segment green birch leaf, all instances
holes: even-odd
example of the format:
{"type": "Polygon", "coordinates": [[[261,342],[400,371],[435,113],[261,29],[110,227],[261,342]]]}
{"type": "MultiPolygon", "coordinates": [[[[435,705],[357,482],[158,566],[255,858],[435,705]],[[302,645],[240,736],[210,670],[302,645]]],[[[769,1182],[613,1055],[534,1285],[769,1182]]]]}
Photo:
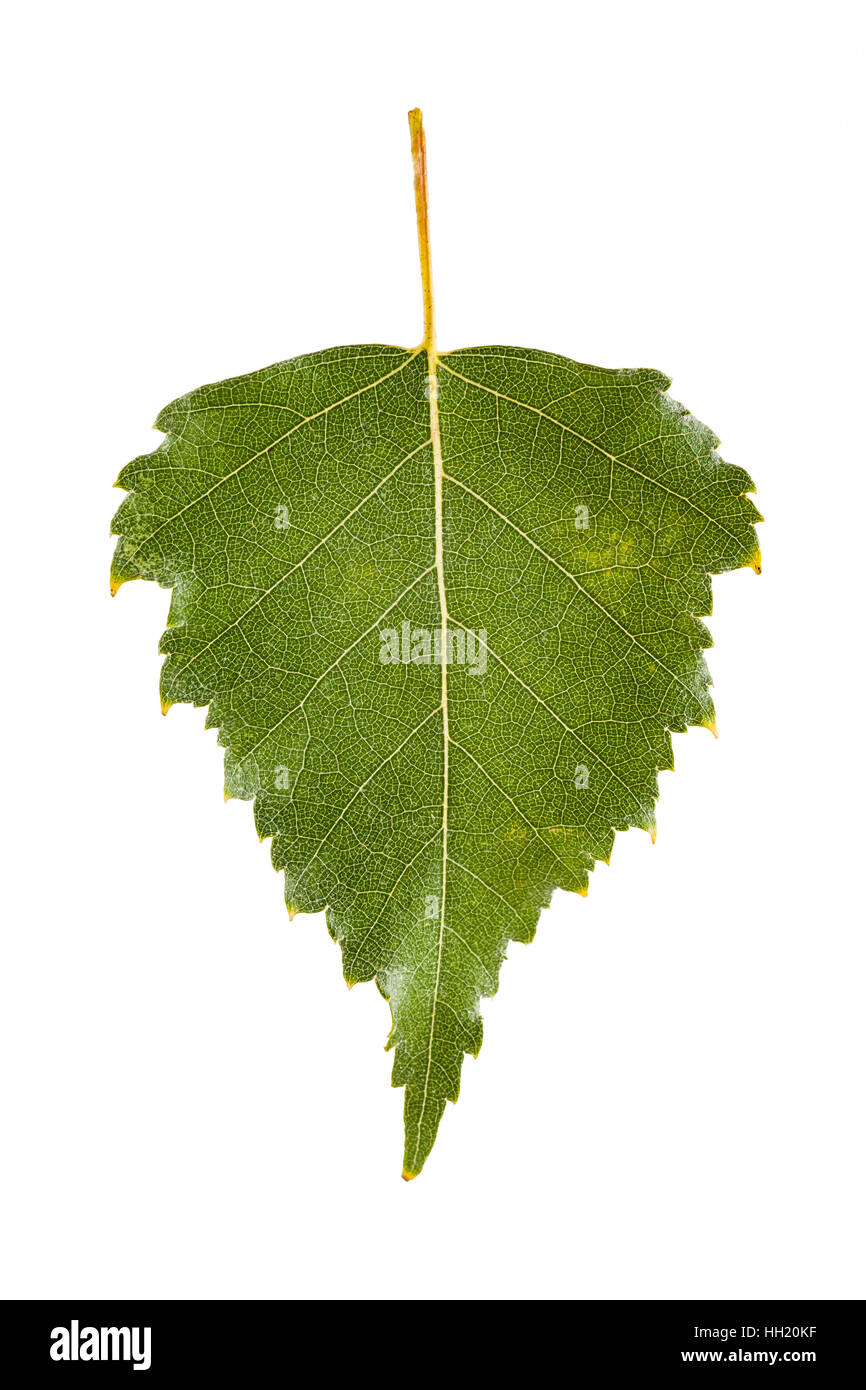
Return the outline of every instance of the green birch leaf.
{"type": "Polygon", "coordinates": [[[349,983],[374,980],[392,1009],[393,1085],[405,1087],[405,1177],[416,1176],[430,1152],[447,1100],[457,1100],[463,1053],[478,1054],[482,1037],[480,999],[495,992],[508,940],[529,942],[555,887],[585,894],[595,860],[609,860],[615,831],[635,825],[654,833],[658,771],[673,767],[670,732],[715,725],[706,664],[712,574],[759,562],[749,476],[718,457],[716,437],[666,394],[670,381],[656,370],[606,370],[535,350],[494,346],[439,354],[433,345],[423,135],[412,113],[427,333],[415,351],[377,345],[334,348],[193,391],[166,407],[156,421],[165,441],[123,469],[117,484],[130,492],[116,516],[112,589],[136,577],[173,589],[160,687],[164,709],[181,700],[205,707],[226,751],[226,795],[254,800],[256,829],[271,840],[290,913],[325,911],[349,983]]]}

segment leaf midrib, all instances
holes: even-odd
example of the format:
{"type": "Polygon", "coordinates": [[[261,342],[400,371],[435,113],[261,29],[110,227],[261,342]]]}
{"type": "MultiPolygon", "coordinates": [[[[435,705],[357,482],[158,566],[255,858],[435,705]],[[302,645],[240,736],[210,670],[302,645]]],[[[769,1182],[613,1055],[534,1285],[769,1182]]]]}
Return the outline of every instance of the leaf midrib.
{"type": "MultiPolygon", "coordinates": [[[[415,1173],[427,1103],[432,1064],[445,932],[448,850],[449,758],[449,734],[447,668],[448,614],[444,567],[443,497],[444,473],[438,403],[437,353],[431,341],[426,346],[428,365],[427,380],[434,474],[435,524],[435,564],[440,612],[441,644],[441,687],[443,770],[442,855],[441,890],[436,968],[422,1100],[418,1118],[414,1151],[409,1173],[415,1173]]],[[[432,321],[429,330],[432,339],[432,321]]]]}

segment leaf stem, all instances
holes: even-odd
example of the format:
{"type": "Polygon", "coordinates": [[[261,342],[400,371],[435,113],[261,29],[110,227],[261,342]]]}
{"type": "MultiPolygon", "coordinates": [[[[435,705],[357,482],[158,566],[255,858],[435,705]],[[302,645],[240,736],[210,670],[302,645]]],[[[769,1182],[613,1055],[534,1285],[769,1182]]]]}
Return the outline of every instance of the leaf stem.
{"type": "Polygon", "coordinates": [[[428,192],[426,158],[426,144],[421,110],[416,108],[408,112],[414,173],[414,182],[419,250],[424,308],[424,337],[421,347],[431,353],[435,353],[434,308],[428,210],[428,192]]]}

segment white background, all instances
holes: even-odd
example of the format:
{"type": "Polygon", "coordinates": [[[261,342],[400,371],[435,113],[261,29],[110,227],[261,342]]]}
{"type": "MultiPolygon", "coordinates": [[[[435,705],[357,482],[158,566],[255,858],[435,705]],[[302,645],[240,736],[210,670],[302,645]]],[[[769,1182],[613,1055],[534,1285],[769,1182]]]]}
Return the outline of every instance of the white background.
{"type": "Polygon", "coordinates": [[[21,5],[7,21],[4,414],[3,956],[0,1007],[0,1291],[7,1296],[434,1298],[863,1297],[863,353],[862,8],[854,2],[642,3],[150,3],[21,5]],[[347,994],[323,918],[289,918],[247,802],[222,803],[222,757],[198,710],[158,711],[158,645],[169,597],[154,585],[130,584],[108,599],[112,482],[127,459],[158,444],[149,426],[164,403],[197,385],[341,342],[417,343],[420,312],[406,110],[419,103],[427,124],[440,347],[497,342],[543,348],[607,366],[656,366],[759,484],[764,568],[717,579],[711,656],[720,740],[699,729],[675,739],[676,773],[662,775],[658,844],[632,830],[592,878],[588,900],[558,893],[532,947],[512,946],[498,997],[485,1003],[485,1041],[420,1179],[400,1182],[402,1094],[389,1087],[388,1008],[371,984],[347,994]]]}

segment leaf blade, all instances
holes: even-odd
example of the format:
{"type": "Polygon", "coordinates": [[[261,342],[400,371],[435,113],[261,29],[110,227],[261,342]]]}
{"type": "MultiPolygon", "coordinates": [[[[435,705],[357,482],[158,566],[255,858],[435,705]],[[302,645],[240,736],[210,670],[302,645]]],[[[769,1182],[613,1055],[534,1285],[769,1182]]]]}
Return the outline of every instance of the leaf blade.
{"type": "Polygon", "coordinates": [[[143,576],[174,587],[161,685],[162,701],[204,703],[225,747],[227,793],[254,799],[257,830],[270,838],[292,912],[327,909],[328,930],[340,943],[348,982],[374,978],[391,1005],[395,1085],[406,1085],[404,1177],[421,1171],[448,1100],[457,1100],[463,1055],[481,1048],[480,998],[495,991],[508,939],[532,940],[539,912],[557,885],[584,894],[595,859],[609,859],[615,831],[635,824],[654,833],[658,770],[672,766],[670,731],[713,722],[705,662],[711,573],[755,562],[749,476],[718,459],[715,436],[664,395],[668,380],[655,372],[613,372],[526,349],[486,348],[443,355],[366,345],[316,354],[191,393],[161,412],[167,441],[123,470],[119,483],[133,490],[116,517],[119,541],[112,582],[143,576]],[[407,660],[405,634],[442,630],[444,614],[463,661],[407,660]],[[382,629],[394,632],[400,659],[383,663],[382,629]]]}

